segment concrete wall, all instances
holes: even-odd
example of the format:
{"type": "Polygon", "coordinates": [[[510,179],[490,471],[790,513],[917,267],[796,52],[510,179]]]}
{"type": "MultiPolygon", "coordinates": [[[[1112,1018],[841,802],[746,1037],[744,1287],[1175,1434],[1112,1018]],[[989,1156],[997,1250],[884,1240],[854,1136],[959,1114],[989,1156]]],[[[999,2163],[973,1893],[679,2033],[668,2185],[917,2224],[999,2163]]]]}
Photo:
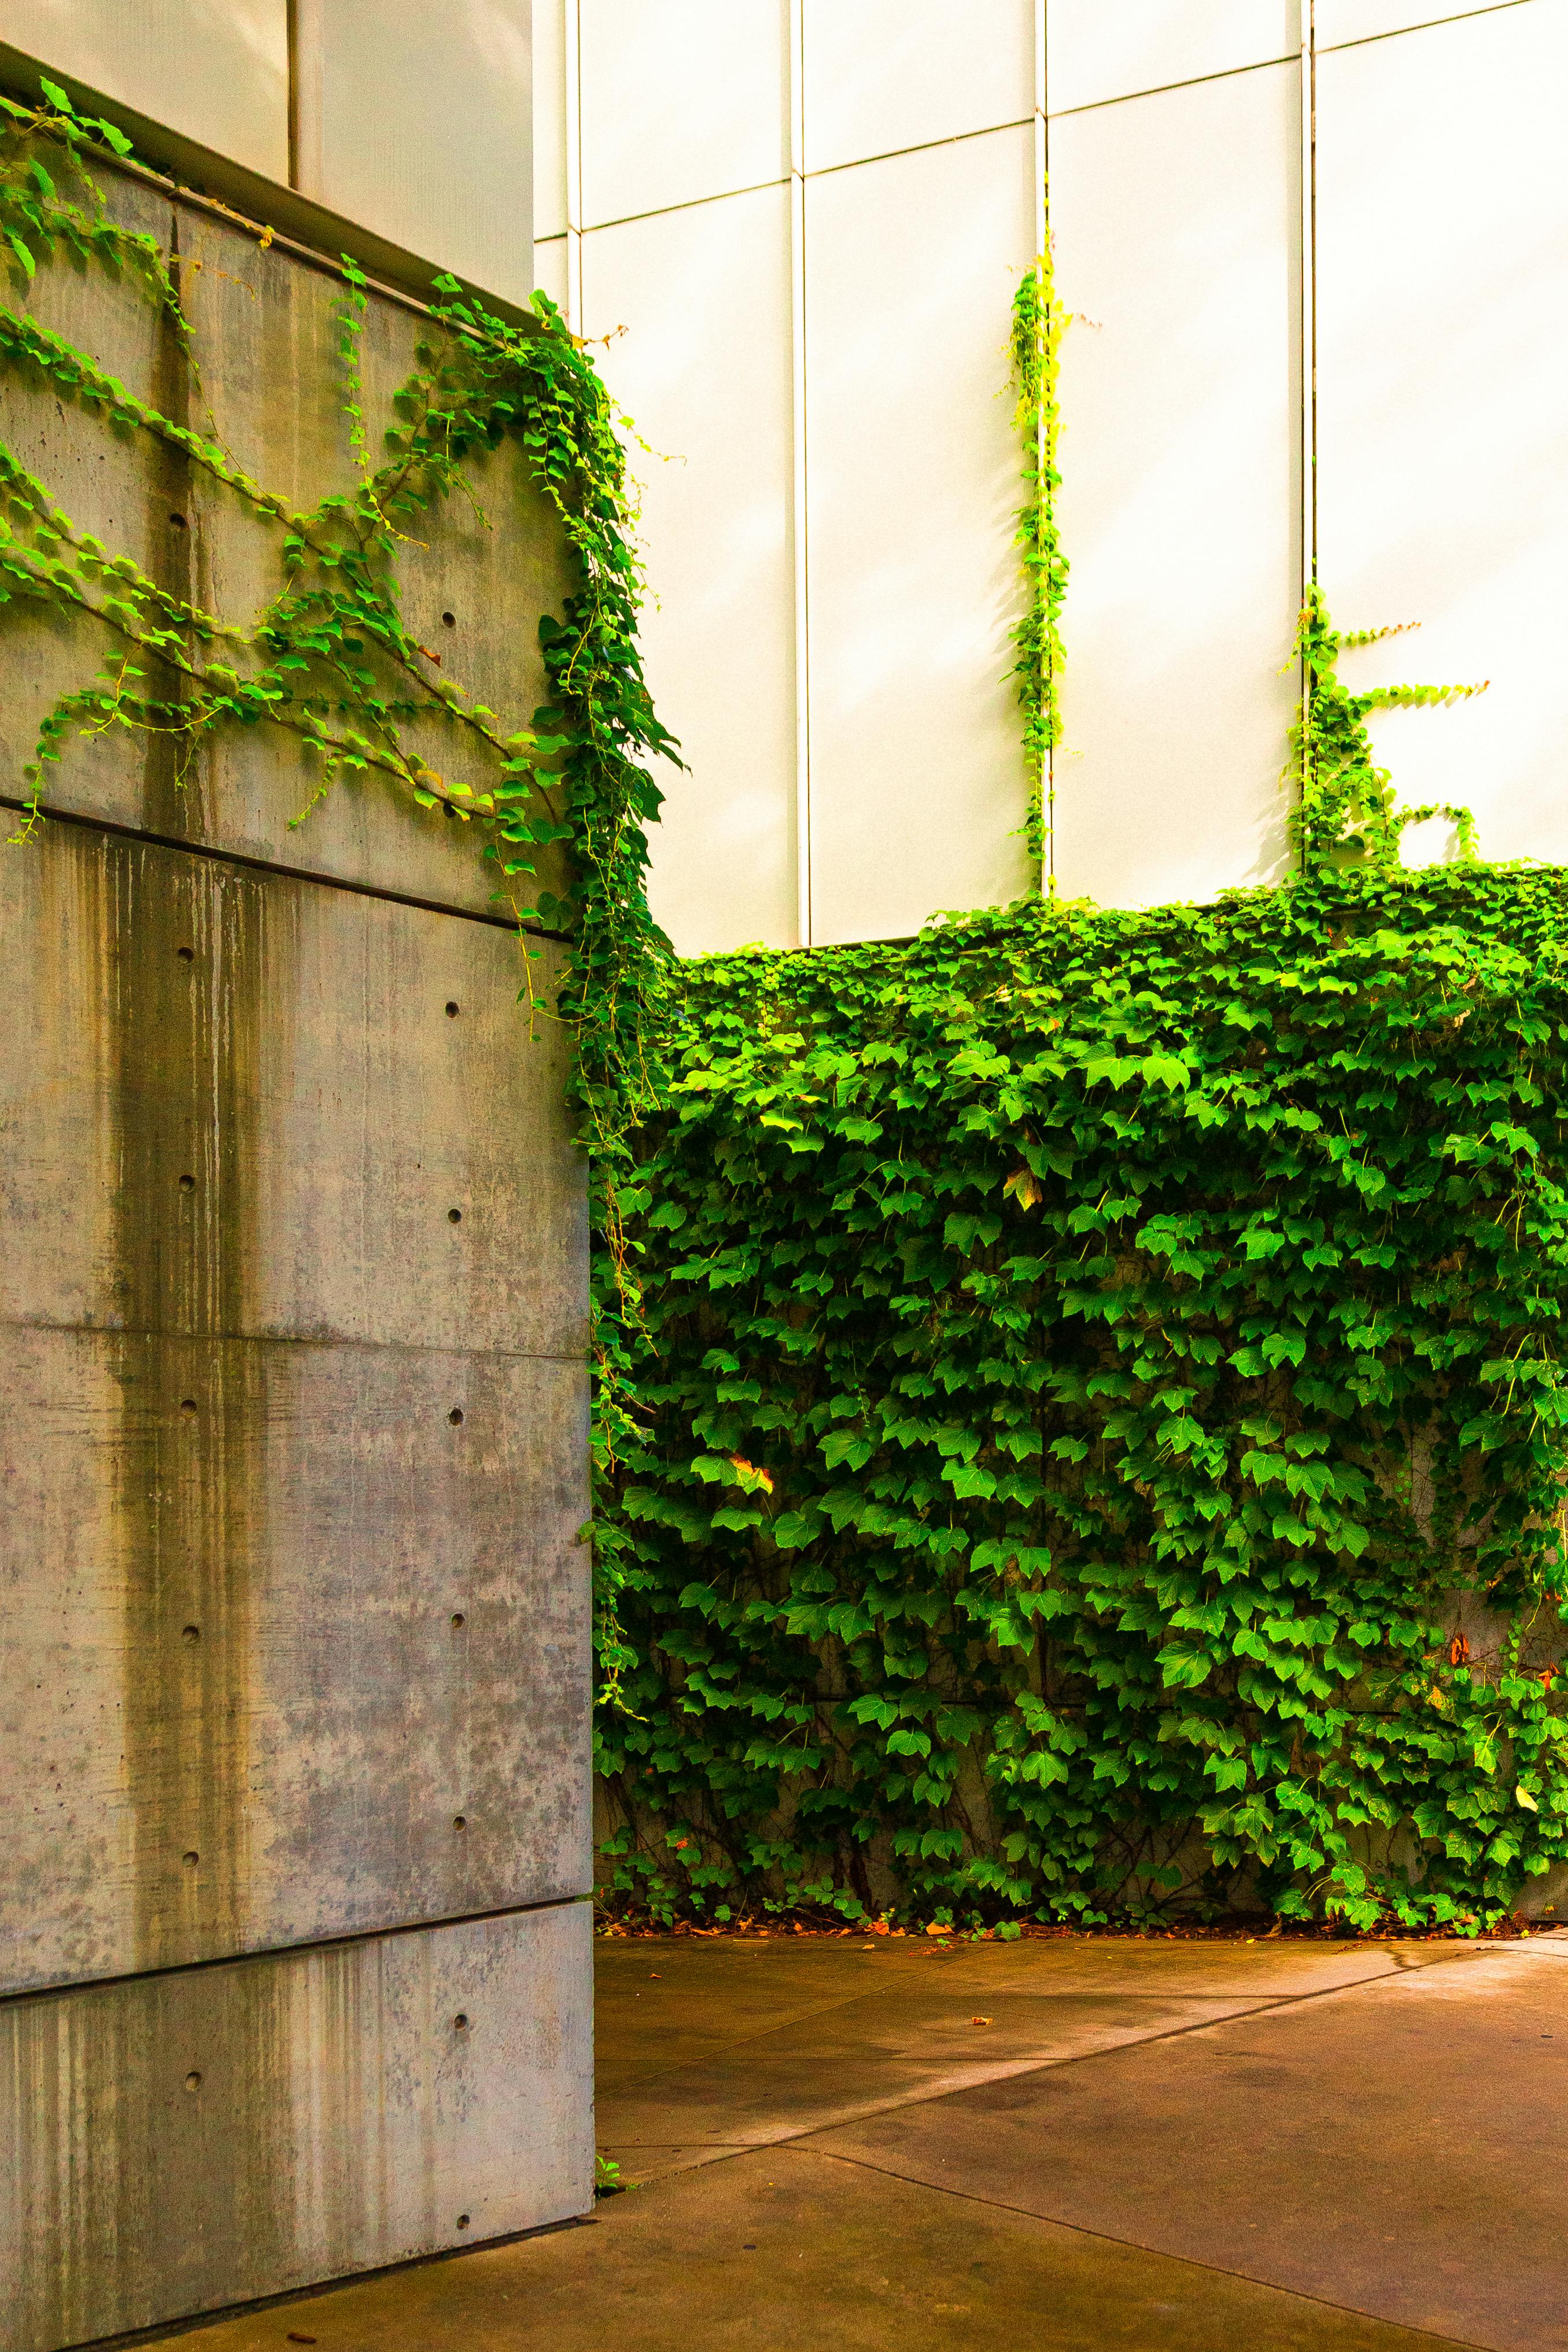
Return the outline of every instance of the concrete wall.
{"type": "Polygon", "coordinates": [[[517,304],[532,292],[530,0],[421,0],[404,7],[376,0],[0,0],[0,40],[230,163],[296,191],[345,221],[517,304]]]}
{"type": "MultiPolygon", "coordinates": [[[[1321,579],[1344,627],[1418,620],[1422,633],[1346,663],[1355,680],[1492,678],[1488,695],[1452,711],[1382,713],[1375,737],[1408,801],[1468,801],[1493,855],[1568,856],[1568,803],[1553,783],[1555,666],[1568,549],[1561,303],[1568,203],[1550,110],[1568,64],[1564,0],[1450,7],[1384,0],[538,0],[535,17],[537,275],[604,350],[603,371],[645,438],[650,682],[686,754],[653,840],[653,904],[684,950],[902,934],[940,908],[999,901],[1021,889],[1024,785],[1008,635],[1019,600],[1011,519],[1020,493],[1006,386],[1008,303],[1037,246],[1046,163],[1060,292],[1078,316],[1063,352],[1061,523],[1071,566],[1053,866],[1059,890],[1134,906],[1277,877],[1286,857],[1281,770],[1297,687],[1291,646],[1314,537],[1302,484],[1315,476],[1321,579]],[[1316,83],[1317,173],[1304,171],[1316,83]],[[1316,447],[1307,352],[1316,326],[1316,447]]],[[[1407,844],[1413,859],[1447,853],[1441,826],[1407,844]]]]}
{"type": "MultiPolygon", "coordinates": [[[[577,2213],[591,2201],[589,1695],[585,1205],[564,1096],[566,1036],[517,1003],[525,970],[469,829],[371,781],[346,782],[298,828],[314,781],[290,737],[256,728],[207,740],[183,774],[171,737],[114,730],[68,740],[39,837],[0,856],[0,2255],[15,2352],[35,2352],[577,2213]]],[[[333,361],[340,278],[131,173],[111,176],[110,206],[177,260],[195,331],[204,420],[267,486],[307,505],[355,478],[333,361]]],[[[151,436],[119,435],[17,373],[5,382],[6,441],[78,523],[207,610],[248,623],[277,587],[280,531],[151,436]]],[[[536,625],[568,585],[564,545],[510,443],[483,467],[484,522],[455,499],[407,547],[405,612],[455,679],[520,724],[543,697],[536,625]]],[[[168,337],[131,283],[43,268],[32,308],[165,409],[184,380],[168,337]]],[[[14,803],[42,714],[110,650],[99,625],[12,604],[5,617],[0,783],[14,803]]],[[[367,407],[375,437],[424,328],[413,308],[376,296],[365,329],[367,407]]],[[[548,996],[556,949],[531,969],[548,996]]]]}

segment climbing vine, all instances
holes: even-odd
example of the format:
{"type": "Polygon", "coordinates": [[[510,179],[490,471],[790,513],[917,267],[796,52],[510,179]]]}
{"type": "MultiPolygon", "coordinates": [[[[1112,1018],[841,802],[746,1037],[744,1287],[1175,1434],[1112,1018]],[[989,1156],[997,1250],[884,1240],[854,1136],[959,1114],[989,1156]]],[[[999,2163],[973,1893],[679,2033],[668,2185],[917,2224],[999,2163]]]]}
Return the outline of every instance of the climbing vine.
{"type": "Polygon", "coordinates": [[[602,1725],[613,1885],[668,1912],[806,1901],[938,1917],[1144,1916],[1164,1900],[1348,1920],[1484,1923],[1568,1851],[1567,1726],[1552,1693],[1562,1637],[1564,1404],[1560,1336],[1568,1282],[1568,1004],[1563,873],[1458,866],[1416,874],[1372,859],[1305,871],[1290,887],[1145,915],[1030,904],[942,927],[915,945],[714,959],[686,971],[672,1089],[628,1199],[648,1321],[632,1369],[646,1413],[614,1490],[625,1560],[629,1713],[602,1725]]]}
{"type": "MultiPolygon", "coordinates": [[[[1562,872],[1482,865],[1462,811],[1458,866],[1406,872],[1398,810],[1364,724],[1378,703],[1444,700],[1453,688],[1349,693],[1334,671],[1342,644],[1314,592],[1302,616],[1303,701],[1293,739],[1299,871],[1287,887],[1145,915],[1037,899],[947,923],[907,945],[733,956],[673,969],[643,894],[651,753],[668,751],[639,667],[631,509],[612,409],[593,370],[547,303],[531,331],[496,320],[448,278],[391,421],[366,415],[358,354],[365,282],[345,263],[340,359],[355,482],[301,511],[257,482],[216,433],[162,414],[27,313],[26,286],[54,255],[130,279],[164,318],[206,415],[177,259],[109,218],[94,165],[124,143],[48,87],[0,132],[0,217],[18,299],[0,305],[5,364],[120,432],[161,440],[275,531],[277,593],[244,627],[179,595],[76,526],[44,481],[0,447],[0,600],[89,616],[105,658],[44,720],[19,832],[38,823],[50,772],[83,730],[167,731],[183,768],[219,727],[281,729],[308,749],[320,787],[371,774],[474,826],[519,929],[564,932],[580,1107],[596,1183],[600,1617],[609,1874],[622,1898],[722,1916],[750,1902],[1086,1919],[1249,1899],[1293,1916],[1485,1924],[1568,1852],[1568,1729],[1556,1697],[1568,1460],[1560,1337],[1568,1286],[1568,1017],[1562,872]],[[400,617],[399,537],[466,482],[466,462],[509,434],[520,439],[578,556],[578,585],[541,635],[552,699],[542,714],[494,714],[432,665],[400,617]],[[425,757],[430,718],[483,769],[473,786],[425,757]]],[[[1029,605],[1017,636],[1035,852],[1048,851],[1065,564],[1057,538],[1054,364],[1062,322],[1044,259],[1015,307],[1029,605]]]]}
{"type": "MultiPolygon", "coordinates": [[[[685,969],[668,1087],[623,1200],[647,1316],[622,1359],[640,1407],[602,1507],[623,1579],[623,1710],[601,1725],[611,1896],[665,1916],[800,1905],[1007,1924],[1021,1913],[1084,1922],[1247,1905],[1351,1924],[1488,1925],[1568,1853],[1568,1723],[1553,1696],[1563,1643],[1568,1408],[1560,1338],[1568,1293],[1568,875],[1482,866],[1467,810],[1399,807],[1364,724],[1373,709],[1439,705],[1481,688],[1345,688],[1336,656],[1396,632],[1338,634],[1314,585],[1301,614],[1290,885],[1144,915],[1037,899],[947,922],[904,945],[711,958],[685,969]],[[1406,826],[1439,814],[1457,828],[1458,864],[1413,874],[1398,856],[1406,826]]],[[[1048,846],[1065,563],[1055,532],[1055,363],[1062,323],[1045,260],[1019,289],[1013,326],[1028,497],[1019,523],[1030,604],[1017,635],[1034,850],[1048,846]]]]}
{"type": "MultiPolygon", "coordinates": [[[[444,276],[415,373],[396,395],[377,460],[362,404],[358,352],[367,280],[345,257],[340,343],[343,403],[360,480],[300,511],[255,480],[220,438],[162,414],[13,302],[0,303],[0,351],[11,367],[119,429],[158,438],[276,528],[279,589],[253,626],[235,625],[184,600],[76,527],[44,484],[0,445],[0,593],[5,601],[69,607],[100,625],[107,656],[99,676],[64,697],[42,726],[21,833],[35,828],[48,772],[78,733],[116,729],[176,732],[186,771],[202,738],[222,726],[262,724],[292,735],[318,760],[321,791],[347,774],[383,774],[417,803],[476,824],[484,854],[498,863],[497,896],[523,925],[566,932],[573,944],[565,1005],[577,1025],[580,1098],[605,1148],[648,1094],[647,1007],[668,952],[646,909],[644,827],[660,803],[643,761],[673,747],[648,698],[635,634],[640,586],[624,464],[611,403],[591,364],[542,295],[535,327],[510,326],[444,276]],[[553,702],[524,724],[478,705],[410,634],[400,614],[397,560],[408,524],[466,489],[465,463],[510,435],[520,440],[577,558],[578,585],[540,635],[553,702]],[[479,788],[438,772],[409,740],[409,721],[431,717],[490,771],[479,788]],[[539,880],[538,856],[558,842],[567,846],[571,877],[552,890],[539,880]]],[[[200,371],[173,268],[152,238],[113,223],[90,165],[101,149],[123,158],[130,144],[112,125],[78,116],[65,92],[47,81],[37,108],[0,97],[0,228],[24,289],[60,247],[80,263],[136,278],[172,327],[201,405],[200,371]]]]}
{"type": "Polygon", "coordinates": [[[1059,682],[1064,654],[1060,625],[1070,570],[1057,524],[1059,408],[1057,390],[1061,345],[1068,321],[1057,296],[1050,239],[1020,282],[1013,301],[1010,343],[1013,379],[1018,392],[1015,421],[1022,449],[1025,491],[1015,536],[1024,576],[1025,609],[1012,634],[1018,657],[1013,671],[1023,718],[1023,747],[1029,794],[1024,832],[1033,886],[1044,890],[1051,866],[1054,823],[1053,753],[1061,740],[1059,682]]]}
{"type": "MultiPolygon", "coordinates": [[[[359,354],[368,284],[347,257],[339,308],[340,388],[356,479],[304,510],[264,487],[224,442],[207,408],[175,256],[111,219],[95,167],[131,151],[115,126],[79,115],[64,91],[46,81],[35,107],[0,97],[0,225],[17,299],[0,300],[0,357],[13,373],[99,418],[107,432],[162,442],[273,530],[277,588],[256,620],[238,625],[175,593],[75,524],[47,485],[0,443],[0,603],[87,615],[102,636],[102,666],[47,713],[28,767],[18,841],[39,824],[50,773],[83,736],[121,730],[173,737],[181,779],[217,730],[261,727],[294,739],[316,763],[316,784],[297,824],[341,780],[382,776],[414,803],[472,825],[519,932],[553,931],[570,941],[559,1006],[575,1039],[575,1086],[614,1316],[625,1311],[613,1275],[624,1263],[617,1203],[632,1124],[653,1097],[653,1020],[669,950],[646,909],[644,828],[660,803],[645,762],[674,748],[652,710],[635,637],[640,577],[632,534],[632,508],[614,412],[594,368],[543,296],[533,327],[508,325],[444,276],[413,373],[379,425],[366,414],[359,354]],[[400,610],[398,554],[425,519],[455,495],[474,498],[470,462],[509,436],[519,441],[575,555],[575,587],[539,632],[551,700],[541,711],[498,713],[479,703],[410,633],[400,610]],[[162,316],[179,350],[197,426],[162,413],[30,314],[25,299],[40,268],[57,257],[133,284],[162,316]],[[431,720],[479,783],[463,782],[426,757],[431,720]]],[[[614,1388],[615,1321],[596,1356],[602,1395],[597,1429],[610,1445],[623,1413],[614,1388]]],[[[613,1649],[613,1579],[603,1589],[607,1645],[613,1649]]]]}
{"type": "Polygon", "coordinates": [[[1385,866],[1397,860],[1399,838],[1409,825],[1441,815],[1451,821],[1461,857],[1476,856],[1475,824],[1469,809],[1442,803],[1399,809],[1388,771],[1376,767],[1364,719],[1374,709],[1437,707],[1482,694],[1488,683],[1451,686],[1399,685],[1353,695],[1338,678],[1336,664],[1341,649],[1368,646],[1404,634],[1405,625],[1340,634],[1331,623],[1320,585],[1309,583],[1298,631],[1296,650],[1302,667],[1303,691],[1291,740],[1294,795],[1290,825],[1292,847],[1309,866],[1344,856],[1367,857],[1385,866]]]}

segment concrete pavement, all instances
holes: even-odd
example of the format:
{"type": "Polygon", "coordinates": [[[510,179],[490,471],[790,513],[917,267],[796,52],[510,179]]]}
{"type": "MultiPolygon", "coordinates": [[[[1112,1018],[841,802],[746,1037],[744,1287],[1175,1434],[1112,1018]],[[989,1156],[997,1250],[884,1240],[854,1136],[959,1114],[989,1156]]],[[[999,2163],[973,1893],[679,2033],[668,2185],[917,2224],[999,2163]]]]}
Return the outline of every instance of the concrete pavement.
{"type": "Polygon", "coordinates": [[[1446,2343],[1514,2352],[1568,2349],[1568,1936],[1547,1934],[1496,1945],[1071,1939],[938,1948],[913,1938],[636,1939],[599,1944],[599,2143],[641,2187],[601,2203],[591,2223],[411,2267],[195,2329],[182,2352],[265,2352],[301,2340],[342,2352],[671,2352],[699,2345],[770,2352],[936,2352],[1001,2339],[1071,2352],[1404,2352],[1446,2343]]]}

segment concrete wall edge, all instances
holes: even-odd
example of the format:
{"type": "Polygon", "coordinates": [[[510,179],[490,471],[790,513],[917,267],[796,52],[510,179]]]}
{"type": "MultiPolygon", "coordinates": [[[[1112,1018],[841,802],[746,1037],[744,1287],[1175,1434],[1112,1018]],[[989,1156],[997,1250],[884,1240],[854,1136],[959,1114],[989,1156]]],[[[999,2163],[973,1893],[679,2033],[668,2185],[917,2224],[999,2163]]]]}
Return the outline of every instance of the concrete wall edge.
{"type": "MultiPolygon", "coordinates": [[[[519,927],[513,918],[336,875],[325,870],[283,863],[223,846],[158,833],[86,812],[65,809],[40,801],[37,814],[47,822],[68,824],[250,869],[505,930],[570,946],[570,935],[526,921],[519,927]]],[[[33,804],[14,795],[0,793],[0,808],[20,814],[27,814],[33,804]]]]}
{"type": "Polygon", "coordinates": [[[209,1958],[157,1968],[19,1989],[0,1994],[0,2014],[30,2003],[55,2001],[113,1986],[137,1984],[321,1951],[352,1948],[455,1927],[526,1917],[592,1903],[594,1890],[588,1888],[483,1910],[402,1920],[378,1927],[356,1929],[341,1936],[311,1937],[296,1944],[271,1945],[217,1953],[209,1958]]]}

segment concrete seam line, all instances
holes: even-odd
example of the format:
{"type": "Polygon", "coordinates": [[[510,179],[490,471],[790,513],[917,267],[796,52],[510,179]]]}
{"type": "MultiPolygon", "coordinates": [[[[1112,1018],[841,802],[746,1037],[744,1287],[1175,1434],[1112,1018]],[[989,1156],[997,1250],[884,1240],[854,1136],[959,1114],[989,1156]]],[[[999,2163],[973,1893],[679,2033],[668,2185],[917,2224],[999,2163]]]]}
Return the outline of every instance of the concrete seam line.
{"type": "Polygon", "coordinates": [[[116,1338],[168,1339],[200,1344],[353,1350],[452,1360],[461,1366],[497,1363],[538,1363],[579,1367],[587,1363],[587,1350],[467,1349],[456,1346],[420,1346],[413,1342],[307,1333],[240,1331],[222,1328],[195,1334],[181,1327],[72,1322],[38,1317],[0,1315],[0,1330],[32,1330],[54,1333],[88,1333],[116,1338]]]}
{"type": "Polygon", "coordinates": [[[338,1936],[317,1937],[298,1943],[241,1949],[200,1959],[159,1968],[21,1989],[0,1994],[0,2012],[30,2001],[57,2000],[110,1986],[145,1982],[267,1961],[284,1961],[320,1951],[329,1951],[457,1927],[526,1916],[591,1905],[591,1892],[544,1897],[535,1901],[350,1931],[338,1936]]]}
{"type": "Polygon", "coordinates": [[[1365,2319],[1440,2345],[1460,2347],[1462,2352],[1490,2352],[1475,2339],[1455,2337],[1353,2305],[1344,2304],[1249,2273],[1127,2238],[971,2191],[905,2175],[862,2158],[821,2148],[807,2152],[915,2187],[994,2210],[1007,2212],[1104,2244],[1116,2245],[1179,2263],[1207,2274],[1225,2276],[1313,2306],[1365,2319]]]}
{"type": "MultiPolygon", "coordinates": [[[[120,821],[39,803],[39,814],[46,820],[265,873],[500,929],[516,938],[520,927],[510,918],[296,866],[214,845],[160,835],[120,821]]],[[[565,935],[533,925],[523,925],[522,935],[568,943],[565,935]]],[[[0,806],[26,814],[32,804],[0,793],[0,806]]]]}

